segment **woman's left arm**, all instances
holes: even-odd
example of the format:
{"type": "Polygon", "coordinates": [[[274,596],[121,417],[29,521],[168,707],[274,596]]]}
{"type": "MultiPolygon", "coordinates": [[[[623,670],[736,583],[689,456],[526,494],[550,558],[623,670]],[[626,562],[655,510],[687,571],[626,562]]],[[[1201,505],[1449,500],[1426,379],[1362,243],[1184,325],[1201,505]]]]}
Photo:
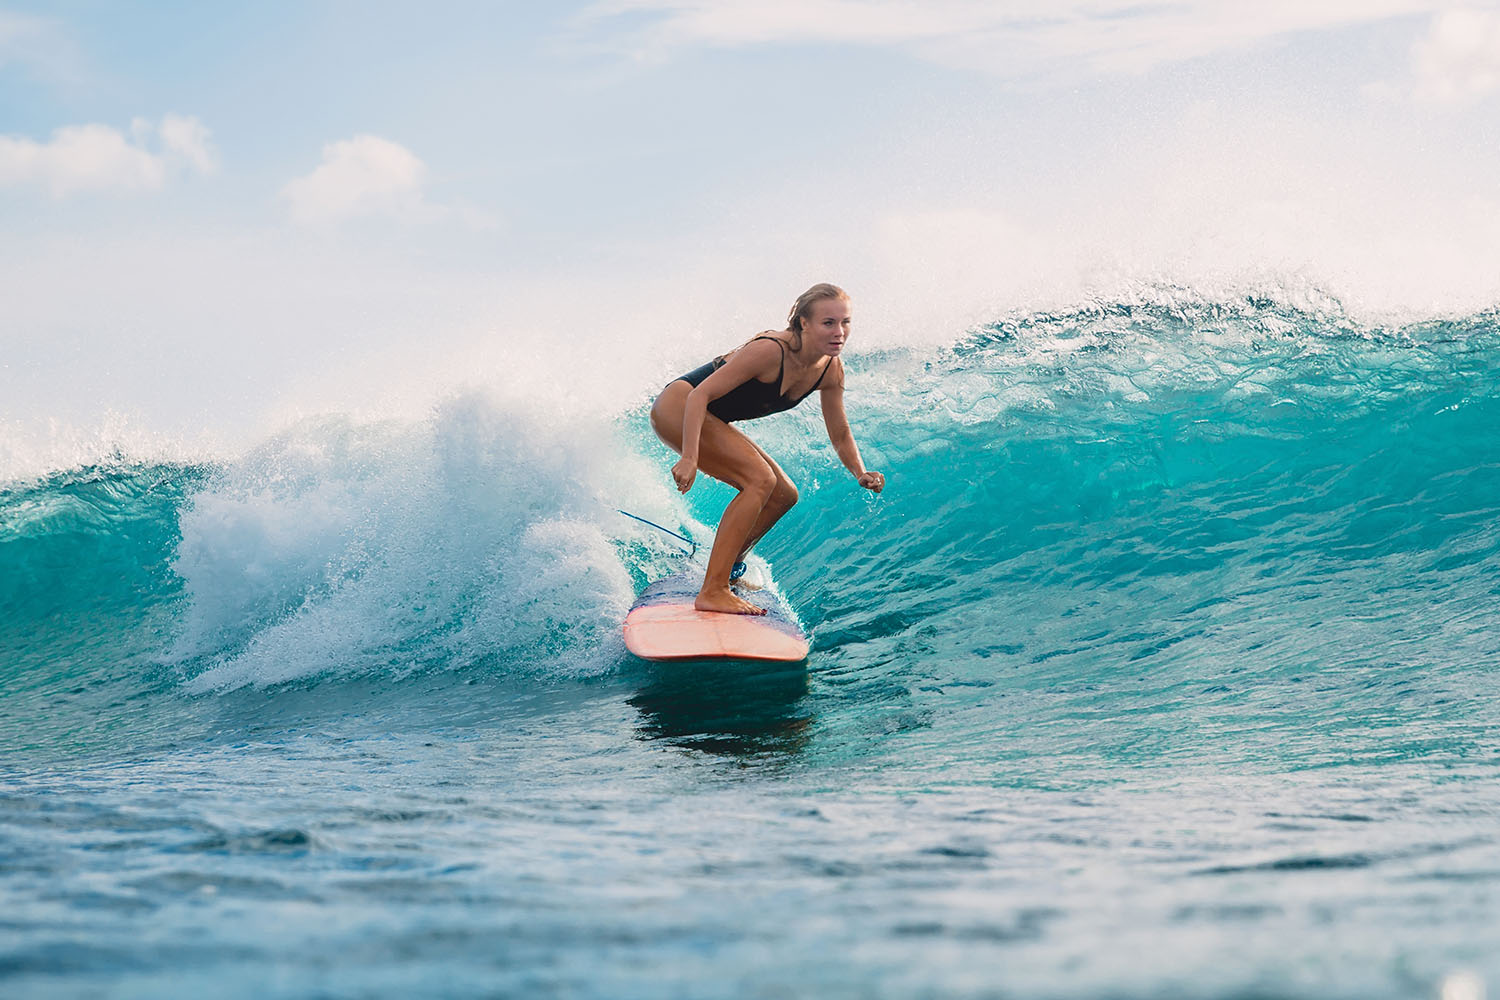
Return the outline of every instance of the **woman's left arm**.
{"type": "Polygon", "coordinates": [[[844,466],[854,475],[861,486],[879,494],[886,483],[883,474],[865,469],[845,412],[843,401],[844,385],[844,372],[841,358],[828,362],[837,365],[837,372],[831,373],[833,377],[820,389],[820,402],[829,439],[844,466]]]}

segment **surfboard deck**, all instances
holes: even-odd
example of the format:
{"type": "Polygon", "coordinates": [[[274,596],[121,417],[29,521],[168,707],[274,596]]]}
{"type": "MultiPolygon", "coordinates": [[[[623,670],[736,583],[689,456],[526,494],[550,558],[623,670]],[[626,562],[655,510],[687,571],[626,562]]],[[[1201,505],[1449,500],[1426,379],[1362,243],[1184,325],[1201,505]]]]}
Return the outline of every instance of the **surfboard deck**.
{"type": "Polygon", "coordinates": [[[626,646],[635,656],[654,661],[695,660],[735,660],[798,662],[807,658],[809,645],[791,610],[771,587],[760,591],[735,587],[736,595],[767,610],[766,616],[751,616],[697,611],[693,605],[702,581],[702,567],[695,567],[658,581],[643,590],[627,615],[623,628],[626,646]]]}

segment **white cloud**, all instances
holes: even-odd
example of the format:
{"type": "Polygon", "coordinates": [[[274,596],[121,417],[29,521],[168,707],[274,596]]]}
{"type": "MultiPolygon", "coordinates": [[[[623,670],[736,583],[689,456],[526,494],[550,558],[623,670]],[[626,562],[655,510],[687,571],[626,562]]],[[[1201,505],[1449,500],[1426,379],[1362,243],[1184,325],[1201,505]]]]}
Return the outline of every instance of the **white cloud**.
{"type": "Polygon", "coordinates": [[[630,16],[652,18],[648,26],[630,35],[625,43],[637,56],[653,56],[678,47],[837,43],[905,48],[934,61],[1014,76],[1040,71],[1049,72],[1080,64],[1096,72],[1137,71],[1251,45],[1279,35],[1365,23],[1437,9],[1440,0],[1264,0],[1253,4],[1232,0],[1142,4],[1137,0],[1014,0],[1003,4],[988,0],[602,0],[584,12],[583,24],[630,16]]]}
{"type": "Polygon", "coordinates": [[[216,169],[217,161],[209,140],[209,130],[195,118],[169,114],[164,117],[159,131],[165,151],[185,160],[201,173],[208,173],[216,169]]]}
{"type": "Polygon", "coordinates": [[[308,223],[328,223],[361,216],[380,215],[419,220],[440,214],[440,210],[426,202],[422,189],[426,173],[424,163],[406,148],[392,141],[371,135],[359,135],[351,139],[334,142],[324,146],[322,163],[309,174],[289,182],[280,192],[295,219],[308,223]]]}
{"type": "Polygon", "coordinates": [[[1500,12],[1460,9],[1445,12],[1435,17],[1428,35],[1418,42],[1413,51],[1413,63],[1416,97],[1444,103],[1460,103],[1481,98],[1500,88],[1500,12]]]}
{"type": "Polygon", "coordinates": [[[203,174],[216,168],[207,128],[194,118],[168,114],[157,127],[140,118],[133,122],[130,137],[109,125],[89,124],[61,127],[44,143],[20,136],[0,136],[0,186],[40,185],[57,198],[88,191],[147,191],[160,189],[174,169],[185,166],[203,174]],[[157,133],[161,139],[160,151],[150,148],[157,133]]]}
{"type": "Polygon", "coordinates": [[[0,70],[18,70],[44,83],[55,85],[76,85],[88,77],[84,60],[75,42],[60,22],[47,18],[0,10],[0,70]]]}
{"type": "Polygon", "coordinates": [[[0,10],[0,66],[4,66],[13,60],[22,57],[29,43],[45,31],[45,23],[37,18],[0,10]]]}

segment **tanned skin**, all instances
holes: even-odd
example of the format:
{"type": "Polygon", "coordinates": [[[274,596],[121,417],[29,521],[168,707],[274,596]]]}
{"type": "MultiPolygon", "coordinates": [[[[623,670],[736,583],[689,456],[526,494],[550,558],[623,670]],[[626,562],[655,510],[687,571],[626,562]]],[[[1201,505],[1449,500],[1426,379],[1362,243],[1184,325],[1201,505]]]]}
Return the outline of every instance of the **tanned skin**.
{"type": "MultiPolygon", "coordinates": [[[[708,404],[753,378],[767,384],[774,381],[783,364],[782,348],[763,340],[753,340],[726,356],[726,363],[696,387],[680,379],[666,386],[651,410],[651,425],[659,437],[682,456],[671,471],[679,492],[687,493],[700,470],[738,491],[721,518],[696,606],[698,610],[762,616],[766,611],[735,595],[730,587],[729,572],[797,501],[798,490],[777,463],[740,430],[707,412],[708,404]]],[[[822,377],[819,394],[826,430],[837,455],[862,487],[878,493],[885,487],[883,474],[865,469],[843,407],[844,371],[840,356],[851,329],[851,309],[847,299],[830,298],[816,301],[801,322],[800,337],[790,329],[763,333],[785,344],[785,369],[781,392],[797,399],[822,377]]]]}

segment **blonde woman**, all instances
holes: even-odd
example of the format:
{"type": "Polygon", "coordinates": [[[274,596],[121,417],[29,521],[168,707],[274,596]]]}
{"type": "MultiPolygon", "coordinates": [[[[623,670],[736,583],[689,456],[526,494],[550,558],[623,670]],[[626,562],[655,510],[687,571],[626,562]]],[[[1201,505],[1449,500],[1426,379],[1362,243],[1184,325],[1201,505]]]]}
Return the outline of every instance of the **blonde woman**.
{"type": "Polygon", "coordinates": [[[843,407],[844,370],[840,355],[852,329],[849,295],[833,284],[816,284],[796,300],[784,331],[766,331],[737,348],[667,384],[649,415],[654,432],[682,456],[670,471],[680,492],[687,493],[700,470],[738,490],[721,518],[695,607],[699,610],[754,615],[766,612],[733,593],[729,584],[745,571],[743,561],[754,544],[798,501],[798,490],[777,463],[733,424],[793,408],[817,389],[829,438],[840,459],[862,487],[878,493],[884,488],[884,476],[864,467],[843,407]]]}

